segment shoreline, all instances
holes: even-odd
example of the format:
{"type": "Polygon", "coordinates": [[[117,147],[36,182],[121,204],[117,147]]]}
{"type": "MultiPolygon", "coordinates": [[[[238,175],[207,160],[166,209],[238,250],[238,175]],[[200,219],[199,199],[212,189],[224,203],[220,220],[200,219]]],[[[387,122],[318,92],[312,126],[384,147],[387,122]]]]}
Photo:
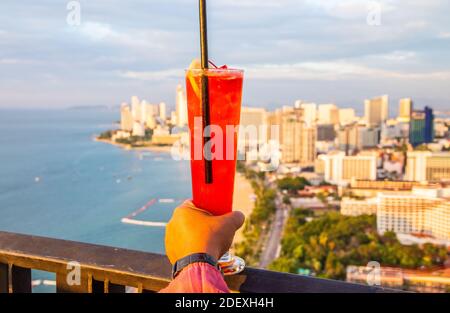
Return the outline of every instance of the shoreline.
{"type": "Polygon", "coordinates": [[[94,141],[113,145],[114,146],[127,150],[147,151],[154,152],[171,153],[171,150],[172,146],[164,146],[152,145],[136,147],[132,147],[131,145],[118,143],[108,139],[100,139],[95,136],[93,138],[94,141]]]}
{"type": "MultiPolygon", "coordinates": [[[[233,198],[233,210],[238,210],[244,213],[246,220],[248,219],[253,211],[255,204],[254,198],[256,198],[253,188],[250,182],[242,173],[236,172],[235,177],[234,189],[233,198]]],[[[164,153],[171,153],[171,146],[154,146],[132,147],[130,145],[118,143],[107,139],[100,139],[94,136],[93,141],[100,142],[113,145],[122,149],[132,151],[130,150],[143,151],[157,152],[164,153]]],[[[244,233],[243,235],[244,228],[244,224],[236,233],[234,239],[233,244],[239,243],[245,240],[244,233]]]]}
{"type": "MultiPolygon", "coordinates": [[[[233,202],[233,210],[237,210],[243,212],[247,220],[250,216],[253,211],[255,204],[254,198],[255,196],[253,188],[249,180],[245,178],[243,174],[236,172],[234,189],[233,202]]],[[[245,240],[245,238],[243,233],[245,224],[236,232],[234,239],[233,244],[239,243],[245,240]]]]}

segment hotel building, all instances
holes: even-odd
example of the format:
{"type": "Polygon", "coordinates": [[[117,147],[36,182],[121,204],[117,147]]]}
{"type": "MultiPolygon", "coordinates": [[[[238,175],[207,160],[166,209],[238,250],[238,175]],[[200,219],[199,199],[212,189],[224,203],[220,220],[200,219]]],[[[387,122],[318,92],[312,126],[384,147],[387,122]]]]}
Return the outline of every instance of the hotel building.
{"type": "Polygon", "coordinates": [[[324,175],[324,179],[329,182],[339,185],[345,185],[353,179],[374,180],[376,179],[376,172],[377,168],[376,164],[377,160],[376,156],[372,155],[363,156],[359,155],[355,156],[346,156],[344,152],[340,151],[333,151],[325,155],[319,155],[319,160],[323,162],[324,175]]]}
{"type": "Polygon", "coordinates": [[[412,181],[425,181],[438,182],[442,180],[450,179],[450,152],[443,152],[435,153],[428,151],[415,151],[407,153],[407,159],[405,179],[412,181]]]}
{"type": "Polygon", "coordinates": [[[441,240],[450,241],[450,202],[449,198],[444,198],[444,189],[420,187],[414,187],[411,194],[383,193],[379,193],[377,198],[378,202],[377,215],[377,231],[381,234],[387,231],[392,231],[399,234],[423,234],[432,236],[437,239],[441,240]]]}

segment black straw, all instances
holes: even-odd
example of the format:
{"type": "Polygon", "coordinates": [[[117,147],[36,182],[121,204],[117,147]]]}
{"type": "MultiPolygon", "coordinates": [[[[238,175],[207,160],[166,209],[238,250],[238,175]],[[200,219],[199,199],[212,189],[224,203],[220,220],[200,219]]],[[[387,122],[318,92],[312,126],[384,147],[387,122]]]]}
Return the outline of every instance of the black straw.
{"type": "Polygon", "coordinates": [[[209,126],[210,126],[210,114],[209,95],[208,76],[206,75],[204,70],[208,69],[208,54],[207,31],[207,23],[206,4],[206,0],[199,0],[200,35],[201,58],[202,76],[201,74],[202,100],[202,118],[204,135],[203,142],[203,147],[205,167],[205,183],[210,185],[213,181],[212,168],[211,148],[205,151],[205,145],[211,138],[209,126]]]}

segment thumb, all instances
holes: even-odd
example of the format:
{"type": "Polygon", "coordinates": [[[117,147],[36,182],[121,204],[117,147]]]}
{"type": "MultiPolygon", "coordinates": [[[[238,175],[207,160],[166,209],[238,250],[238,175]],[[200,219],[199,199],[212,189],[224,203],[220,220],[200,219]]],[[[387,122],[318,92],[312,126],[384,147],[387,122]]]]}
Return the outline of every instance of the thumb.
{"type": "Polygon", "coordinates": [[[245,219],[245,215],[242,212],[238,211],[233,211],[223,216],[225,223],[226,223],[233,227],[235,231],[239,229],[243,224],[245,219]]]}

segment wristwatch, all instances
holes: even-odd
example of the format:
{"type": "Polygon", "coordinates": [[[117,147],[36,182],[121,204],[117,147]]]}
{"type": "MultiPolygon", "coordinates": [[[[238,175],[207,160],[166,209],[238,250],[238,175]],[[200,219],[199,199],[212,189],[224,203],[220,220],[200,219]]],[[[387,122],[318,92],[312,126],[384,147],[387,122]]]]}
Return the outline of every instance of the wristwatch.
{"type": "Polygon", "coordinates": [[[221,268],[220,268],[216,259],[210,255],[205,253],[196,253],[189,255],[180,259],[175,262],[172,268],[172,278],[175,278],[182,270],[183,269],[189,265],[195,263],[205,263],[209,264],[214,267],[221,272],[221,268]]]}

